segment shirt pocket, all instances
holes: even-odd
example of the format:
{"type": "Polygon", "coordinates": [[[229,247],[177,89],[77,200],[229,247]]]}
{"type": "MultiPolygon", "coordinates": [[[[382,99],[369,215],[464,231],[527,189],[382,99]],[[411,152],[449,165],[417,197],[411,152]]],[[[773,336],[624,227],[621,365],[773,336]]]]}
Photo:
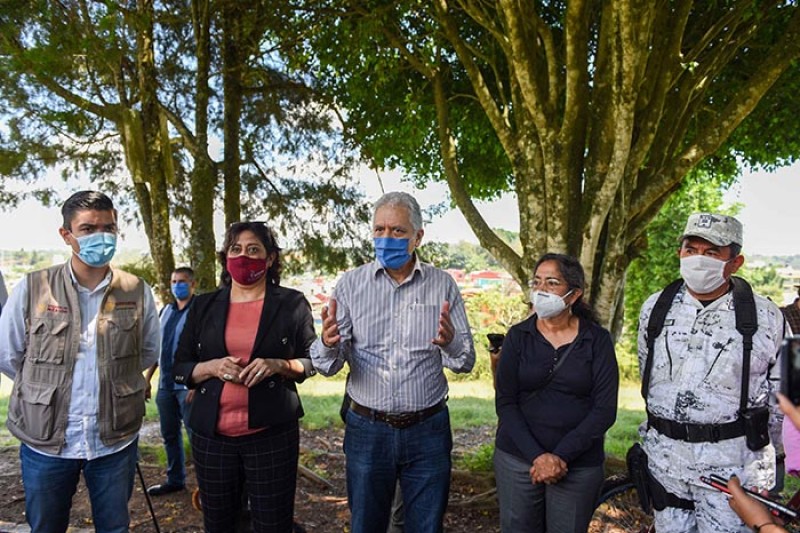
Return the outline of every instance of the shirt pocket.
{"type": "Polygon", "coordinates": [[[68,321],[64,320],[57,320],[45,318],[39,318],[32,321],[28,351],[26,357],[30,359],[33,363],[42,364],[63,364],[65,348],[66,344],[68,321]]]}
{"type": "Polygon", "coordinates": [[[671,382],[673,375],[673,359],[676,348],[675,335],[670,333],[671,332],[665,327],[663,332],[656,340],[654,344],[653,353],[649,356],[653,358],[649,384],[651,389],[657,386],[671,382]]]}
{"type": "Polygon", "coordinates": [[[9,409],[9,418],[14,424],[23,429],[28,436],[34,439],[44,441],[48,440],[52,437],[55,417],[55,398],[56,386],[39,383],[21,382],[16,391],[16,400],[13,407],[9,409]]]}
{"type": "Polygon", "coordinates": [[[405,333],[405,345],[412,352],[428,352],[435,346],[431,343],[437,335],[439,325],[440,307],[435,304],[431,304],[413,303],[406,308],[405,333]]]}
{"type": "Polygon", "coordinates": [[[122,359],[139,355],[138,338],[138,319],[134,316],[123,316],[113,316],[108,319],[108,325],[109,341],[108,352],[113,359],[122,359]]]}
{"type": "Polygon", "coordinates": [[[137,430],[145,414],[145,381],[139,373],[126,379],[120,378],[111,381],[112,391],[112,428],[116,431],[137,430]]]}

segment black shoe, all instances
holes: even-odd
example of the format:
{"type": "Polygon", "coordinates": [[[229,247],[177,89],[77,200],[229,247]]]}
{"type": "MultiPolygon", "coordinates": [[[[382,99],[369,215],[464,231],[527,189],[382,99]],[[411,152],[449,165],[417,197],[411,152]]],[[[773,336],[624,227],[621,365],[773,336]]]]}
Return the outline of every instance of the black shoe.
{"type": "Polygon", "coordinates": [[[167,483],[161,484],[152,486],[147,489],[147,493],[152,496],[159,496],[164,495],[175,492],[181,491],[185,489],[185,485],[178,485],[167,483]]]}

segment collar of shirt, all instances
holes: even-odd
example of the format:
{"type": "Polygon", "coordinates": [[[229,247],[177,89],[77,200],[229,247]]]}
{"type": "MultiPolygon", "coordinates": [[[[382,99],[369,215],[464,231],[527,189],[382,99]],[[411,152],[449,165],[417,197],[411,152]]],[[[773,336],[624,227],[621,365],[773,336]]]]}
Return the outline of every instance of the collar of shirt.
{"type": "Polygon", "coordinates": [[[695,298],[687,289],[686,285],[684,284],[679,291],[680,297],[680,302],[684,304],[691,305],[696,308],[710,310],[725,307],[731,308],[732,304],[732,289],[729,289],[726,293],[711,301],[708,301],[704,303],[695,298]]]}
{"type": "MultiPolygon", "coordinates": [[[[415,273],[419,272],[420,276],[424,278],[424,271],[421,266],[422,264],[417,254],[414,252],[414,266],[411,272],[407,278],[402,282],[404,283],[412,279],[415,273]]],[[[372,271],[374,276],[376,276],[380,273],[384,273],[388,276],[388,272],[386,272],[386,268],[376,259],[372,264],[372,271]]]]}
{"type": "Polygon", "coordinates": [[[111,281],[112,277],[112,269],[109,268],[107,273],[103,280],[93,289],[89,289],[81,285],[77,279],[72,268],[71,261],[67,261],[68,269],[73,284],[75,285],[79,292],[85,292],[91,294],[104,289],[108,286],[111,281]]]}
{"type": "Polygon", "coordinates": [[[174,313],[178,313],[179,314],[184,312],[188,310],[193,300],[194,296],[193,294],[185,306],[184,306],[182,310],[178,305],[177,301],[174,301],[169,304],[168,304],[171,308],[174,313]]]}

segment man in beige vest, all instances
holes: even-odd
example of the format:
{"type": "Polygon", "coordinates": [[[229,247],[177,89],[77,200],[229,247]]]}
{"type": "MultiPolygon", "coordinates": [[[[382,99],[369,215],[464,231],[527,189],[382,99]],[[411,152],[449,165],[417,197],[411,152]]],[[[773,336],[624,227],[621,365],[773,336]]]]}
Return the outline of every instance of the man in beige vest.
{"type": "Polygon", "coordinates": [[[29,274],[15,287],[0,318],[0,370],[14,381],[8,412],[7,427],[22,443],[20,449],[22,476],[26,498],[26,517],[32,531],[62,533],[68,529],[71,501],[82,471],[91,501],[95,531],[104,533],[129,531],[128,501],[132,492],[137,454],[137,439],[145,409],[145,381],[141,372],[158,360],[160,348],[159,322],[150,287],[139,278],[108,266],[117,247],[117,214],[110,199],[100,192],[82,191],[71,196],[62,207],[63,225],[58,232],[73,252],[67,263],[29,274]]]}

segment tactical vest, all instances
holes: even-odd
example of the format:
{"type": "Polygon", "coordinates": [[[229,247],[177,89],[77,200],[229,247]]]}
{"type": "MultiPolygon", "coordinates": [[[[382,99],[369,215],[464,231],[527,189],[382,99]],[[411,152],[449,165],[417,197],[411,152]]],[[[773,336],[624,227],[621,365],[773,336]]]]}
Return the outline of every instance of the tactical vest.
{"type": "MultiPolygon", "coordinates": [[[[9,404],[7,425],[11,433],[25,443],[46,453],[59,454],[65,442],[74,366],[79,347],[81,328],[81,317],[78,293],[72,281],[67,263],[27,275],[28,297],[26,313],[26,351],[14,382],[9,404]]],[[[139,431],[145,411],[144,395],[145,381],[142,374],[143,282],[137,277],[120,270],[112,269],[112,278],[105,290],[96,321],[96,344],[99,385],[97,421],[102,442],[110,446],[128,439],[139,431]]]]}

